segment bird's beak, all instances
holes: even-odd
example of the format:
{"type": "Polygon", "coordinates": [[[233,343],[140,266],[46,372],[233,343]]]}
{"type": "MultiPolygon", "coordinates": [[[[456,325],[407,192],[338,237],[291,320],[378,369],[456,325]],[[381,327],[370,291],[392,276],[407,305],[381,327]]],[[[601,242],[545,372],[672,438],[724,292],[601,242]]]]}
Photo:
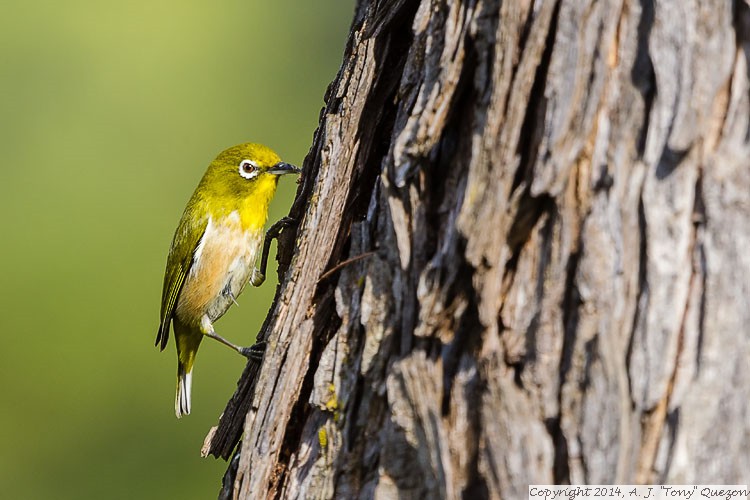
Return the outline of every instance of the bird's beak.
{"type": "Polygon", "coordinates": [[[279,162],[266,171],[266,173],[276,175],[280,175],[291,174],[293,173],[298,174],[302,171],[297,167],[288,163],[283,162],[279,162]]]}

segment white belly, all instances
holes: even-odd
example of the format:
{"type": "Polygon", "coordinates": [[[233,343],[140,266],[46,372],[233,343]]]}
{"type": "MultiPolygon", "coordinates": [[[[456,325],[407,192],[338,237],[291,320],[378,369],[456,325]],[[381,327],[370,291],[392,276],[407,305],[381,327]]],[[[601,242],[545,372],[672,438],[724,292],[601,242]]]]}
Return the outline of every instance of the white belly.
{"type": "Polygon", "coordinates": [[[206,319],[211,323],[222,316],[240,294],[250,279],[255,266],[256,258],[262,242],[262,232],[242,231],[238,214],[234,212],[217,223],[210,218],[203,236],[194,254],[192,266],[186,278],[176,306],[176,315],[184,323],[197,326],[204,324],[206,319]]]}

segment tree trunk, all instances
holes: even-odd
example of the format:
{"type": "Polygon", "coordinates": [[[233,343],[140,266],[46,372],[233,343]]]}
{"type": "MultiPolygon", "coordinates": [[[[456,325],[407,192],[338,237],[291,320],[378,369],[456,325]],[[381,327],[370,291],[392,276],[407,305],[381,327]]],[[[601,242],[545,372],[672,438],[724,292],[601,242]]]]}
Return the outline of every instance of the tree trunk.
{"type": "Polygon", "coordinates": [[[340,73],[330,87],[292,214],[301,224],[280,243],[282,284],[260,337],[269,342],[262,367],[250,363],[217,428],[209,435],[206,451],[229,459],[244,436],[225,479],[228,498],[525,498],[529,483],[749,483],[750,477],[750,147],[748,61],[750,50],[750,6],[747,1],[649,0],[465,0],[359,0],[340,73]]]}

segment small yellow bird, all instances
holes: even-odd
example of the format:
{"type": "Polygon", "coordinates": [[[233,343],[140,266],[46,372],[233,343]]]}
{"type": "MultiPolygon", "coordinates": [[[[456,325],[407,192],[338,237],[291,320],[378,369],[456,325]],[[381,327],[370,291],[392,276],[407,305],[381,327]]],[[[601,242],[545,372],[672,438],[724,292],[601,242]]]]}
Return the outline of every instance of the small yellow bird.
{"type": "Polygon", "coordinates": [[[171,322],[174,331],[178,360],[178,376],[175,412],[178,418],[191,412],[191,375],[196,354],[204,335],[215,339],[246,356],[252,355],[252,348],[241,348],[215,333],[213,323],[224,314],[250,281],[255,286],[260,286],[266,277],[254,266],[263,242],[263,229],[268,217],[269,204],[274,195],[280,175],[301,172],[298,168],[282,161],[274,151],[260,144],[246,143],[225,150],[211,163],[187,205],[174,235],[167,261],[162,294],[160,321],[156,342],[162,351],[167,345],[171,322]]]}

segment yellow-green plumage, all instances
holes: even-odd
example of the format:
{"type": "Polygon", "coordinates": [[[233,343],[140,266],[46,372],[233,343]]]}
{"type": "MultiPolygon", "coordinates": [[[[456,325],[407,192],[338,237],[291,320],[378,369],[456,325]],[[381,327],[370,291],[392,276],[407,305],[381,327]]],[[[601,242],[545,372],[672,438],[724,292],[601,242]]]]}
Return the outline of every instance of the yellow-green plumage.
{"type": "Polygon", "coordinates": [[[275,192],[279,176],[286,173],[297,173],[298,169],[280,161],[278,155],[268,148],[258,144],[242,144],[224,151],[211,163],[187,205],[175,233],[167,261],[162,298],[161,319],[156,342],[163,350],[167,343],[171,322],[175,335],[178,358],[178,383],[175,410],[178,417],[190,412],[191,373],[197,350],[204,335],[212,336],[238,350],[234,345],[216,335],[212,324],[225,313],[254,275],[256,259],[262,246],[264,226],[267,220],[269,204],[275,192]]]}

